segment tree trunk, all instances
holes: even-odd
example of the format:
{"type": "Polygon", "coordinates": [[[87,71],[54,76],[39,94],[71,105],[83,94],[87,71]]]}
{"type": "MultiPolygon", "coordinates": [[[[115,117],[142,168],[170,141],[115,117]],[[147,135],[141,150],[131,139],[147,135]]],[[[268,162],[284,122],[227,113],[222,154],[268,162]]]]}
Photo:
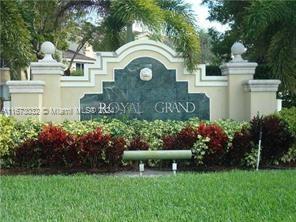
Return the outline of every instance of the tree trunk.
{"type": "Polygon", "coordinates": [[[71,74],[70,69],[71,67],[75,58],[76,58],[76,56],[83,47],[84,46],[86,42],[82,42],[77,48],[72,58],[71,59],[67,69],[64,71],[64,75],[66,76],[70,76],[70,72],[71,74]]]}
{"type": "Polygon", "coordinates": [[[132,30],[133,26],[133,23],[129,23],[127,26],[127,42],[129,42],[134,41],[133,28],[132,30]]]}

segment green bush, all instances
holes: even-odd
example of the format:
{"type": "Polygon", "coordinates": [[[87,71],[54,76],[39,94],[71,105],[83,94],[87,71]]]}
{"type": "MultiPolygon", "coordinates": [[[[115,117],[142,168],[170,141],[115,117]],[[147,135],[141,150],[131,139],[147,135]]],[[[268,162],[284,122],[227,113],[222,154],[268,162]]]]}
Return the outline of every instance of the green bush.
{"type": "Polygon", "coordinates": [[[279,115],[288,125],[289,129],[293,135],[294,137],[294,143],[293,145],[286,154],[282,157],[280,161],[286,163],[296,162],[296,107],[292,107],[290,108],[286,108],[280,111],[279,115]]]}
{"type": "Polygon", "coordinates": [[[289,128],[294,135],[296,135],[296,107],[293,107],[289,108],[285,108],[279,112],[280,116],[283,120],[287,122],[289,128]]]}
{"type": "Polygon", "coordinates": [[[0,152],[1,166],[6,167],[10,166],[12,162],[11,159],[11,155],[15,149],[25,142],[31,139],[36,139],[41,129],[44,124],[39,121],[35,119],[27,119],[23,121],[18,121],[12,117],[8,117],[0,114],[0,152]]]}
{"type": "MultiPolygon", "coordinates": [[[[170,139],[169,136],[181,134],[187,128],[191,128],[197,130],[203,125],[199,119],[195,118],[185,121],[166,120],[168,121],[158,120],[153,121],[121,119],[107,118],[105,117],[100,119],[89,121],[66,121],[61,123],[53,124],[53,126],[57,126],[62,128],[76,138],[78,138],[92,132],[98,128],[102,129],[103,135],[109,135],[113,138],[122,138],[117,144],[125,144],[128,148],[131,144],[134,146],[139,146],[140,142],[145,142],[145,146],[152,150],[156,150],[163,149],[165,141],[164,138],[170,139]],[[141,138],[138,142],[135,138],[141,138]]],[[[223,147],[223,157],[220,162],[227,165],[231,163],[235,166],[243,165],[253,167],[256,162],[257,139],[258,129],[254,130],[254,122],[252,126],[247,122],[239,122],[231,120],[218,120],[213,122],[207,121],[202,121],[207,125],[211,124],[218,125],[227,136],[229,141],[223,147]],[[235,135],[240,132],[243,127],[250,131],[251,139],[245,138],[254,144],[244,152],[238,145],[247,144],[246,142],[238,139],[234,140],[235,135]],[[238,149],[233,150],[233,141],[238,149]]],[[[11,159],[9,154],[15,154],[14,150],[24,144],[22,151],[26,151],[31,141],[37,141],[38,136],[43,126],[47,124],[34,119],[28,119],[24,121],[18,121],[11,117],[0,116],[0,157],[2,161],[11,159]]],[[[277,161],[288,163],[296,160],[296,148],[295,144],[288,152],[281,156],[283,152],[277,155],[266,155],[266,150],[272,150],[272,154],[274,153],[273,148],[284,132],[283,128],[277,128],[278,125],[275,116],[264,129],[264,137],[262,154],[265,159],[264,162],[277,161]]],[[[191,146],[195,154],[194,157],[198,165],[202,165],[207,164],[207,158],[210,152],[210,145],[212,141],[208,136],[198,137],[191,146]]],[[[290,131],[296,134],[295,119],[296,110],[294,108],[282,110],[278,116],[287,123],[290,131]]],[[[118,145],[118,154],[123,150],[118,145]]],[[[277,147],[283,148],[282,142],[277,147]]],[[[218,161],[212,160],[214,166],[218,161]]],[[[177,148],[184,148],[185,146],[181,145],[177,148]]],[[[217,148],[216,141],[213,146],[217,148]]],[[[271,118],[264,117],[266,120],[271,118]]],[[[180,140],[184,142],[185,138],[180,140]]],[[[285,138],[280,140],[285,141],[285,138]]],[[[111,149],[109,154],[112,154],[111,149]]]]}
{"type": "Polygon", "coordinates": [[[19,133],[15,130],[16,120],[13,118],[7,117],[3,115],[0,115],[0,157],[2,158],[10,153],[11,149],[13,149],[16,145],[17,143],[16,138],[17,140],[17,135],[15,134],[19,133]]]}

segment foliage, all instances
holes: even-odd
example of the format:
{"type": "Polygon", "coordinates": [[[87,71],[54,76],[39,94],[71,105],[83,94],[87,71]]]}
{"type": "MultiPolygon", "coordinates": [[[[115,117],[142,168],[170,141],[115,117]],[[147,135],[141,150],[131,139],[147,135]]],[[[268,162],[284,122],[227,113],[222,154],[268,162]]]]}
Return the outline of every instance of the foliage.
{"type": "Polygon", "coordinates": [[[222,76],[221,69],[220,70],[219,66],[213,65],[207,65],[206,68],[206,76],[222,76]]]}
{"type": "Polygon", "coordinates": [[[137,137],[133,138],[128,147],[128,150],[148,150],[149,148],[149,144],[145,141],[140,138],[140,137],[137,137]]]}
{"type": "Polygon", "coordinates": [[[13,156],[13,164],[19,167],[23,167],[30,168],[37,167],[41,166],[41,153],[38,145],[38,141],[33,139],[29,139],[24,142],[18,147],[17,147],[13,156]]]}
{"type": "Polygon", "coordinates": [[[296,136],[296,107],[291,107],[290,109],[286,108],[282,110],[281,110],[279,114],[281,119],[282,119],[287,123],[289,128],[294,135],[296,136]]]}
{"type": "Polygon", "coordinates": [[[105,150],[106,150],[110,147],[111,143],[111,136],[107,134],[105,135],[103,134],[101,129],[97,127],[97,129],[84,135],[79,138],[80,150],[80,154],[81,158],[86,162],[83,163],[92,168],[95,168],[99,166],[100,163],[101,165],[104,161],[105,150]]]}
{"type": "Polygon", "coordinates": [[[97,10],[99,17],[100,15],[99,27],[98,29],[100,34],[96,40],[95,45],[95,50],[102,51],[114,51],[122,45],[134,39],[134,33],[132,33],[132,26],[135,22],[143,25],[147,30],[153,39],[162,41],[166,43],[169,42],[184,59],[187,66],[188,70],[194,70],[199,62],[200,52],[200,47],[199,38],[195,24],[195,20],[190,5],[186,4],[181,0],[129,0],[125,1],[117,0],[111,1],[109,0],[105,1],[73,1],[63,5],[60,15],[65,12],[80,9],[80,10],[88,8],[97,10]]]}
{"type": "Polygon", "coordinates": [[[210,139],[211,138],[205,137],[200,136],[202,135],[198,135],[198,137],[192,148],[193,156],[194,160],[195,160],[197,165],[203,165],[205,163],[204,161],[206,154],[207,156],[209,152],[209,148],[207,144],[209,143],[210,139]]]}
{"type": "Polygon", "coordinates": [[[30,119],[23,121],[17,121],[11,117],[0,116],[0,138],[2,166],[39,167],[56,167],[60,166],[64,167],[116,167],[120,165],[122,152],[126,149],[133,150],[138,149],[142,150],[177,149],[192,149],[197,164],[214,165],[224,162],[226,165],[243,166],[253,166],[256,153],[260,128],[263,132],[262,145],[262,164],[269,164],[275,161],[290,162],[295,160],[295,149],[290,147],[293,141],[292,132],[294,128],[294,110],[282,110],[279,116],[256,117],[249,123],[230,120],[218,120],[214,122],[207,122],[201,123],[197,118],[186,121],[161,120],[149,121],[103,118],[91,121],[67,121],[57,124],[45,124],[34,119],[30,119]],[[28,151],[28,155],[23,154],[28,151]]]}
{"type": "Polygon", "coordinates": [[[16,122],[14,127],[17,134],[17,143],[20,144],[25,141],[29,139],[37,139],[38,135],[42,129],[44,125],[44,123],[39,121],[39,120],[32,118],[28,118],[22,121],[18,121],[16,122]]]}
{"type": "Polygon", "coordinates": [[[163,148],[166,149],[178,149],[176,150],[183,149],[191,149],[196,141],[198,136],[197,130],[191,126],[187,126],[182,129],[181,130],[181,131],[174,135],[168,135],[163,137],[163,148]]]}
{"type": "Polygon", "coordinates": [[[62,123],[57,125],[63,128],[65,130],[77,136],[80,136],[85,134],[96,129],[96,128],[100,128],[102,126],[101,123],[94,121],[65,121],[62,123]]]}
{"type": "Polygon", "coordinates": [[[240,121],[236,121],[229,119],[225,119],[227,120],[218,120],[214,122],[216,124],[221,127],[226,134],[228,138],[228,147],[231,147],[231,142],[233,139],[235,133],[238,132],[244,127],[248,125],[248,123],[243,121],[239,122],[240,121]]]}
{"type": "Polygon", "coordinates": [[[17,135],[15,134],[17,133],[14,129],[15,123],[16,125],[16,120],[13,118],[7,117],[3,115],[0,115],[0,157],[2,158],[5,156],[9,154],[16,144],[17,135]]]}
{"type": "Polygon", "coordinates": [[[289,149],[287,153],[282,156],[279,161],[285,163],[296,163],[296,143],[294,143],[290,149],[289,149]]]}
{"type": "Polygon", "coordinates": [[[124,151],[126,147],[126,142],[124,138],[122,137],[113,137],[111,140],[111,146],[108,146],[106,150],[105,151],[106,160],[108,165],[111,166],[117,166],[120,164],[122,157],[124,151]]]}
{"type": "MultiPolygon", "coordinates": [[[[71,34],[77,33],[77,21],[83,17],[81,11],[73,11],[65,13],[61,16],[57,16],[62,3],[67,1],[52,0],[50,1],[32,1],[28,0],[20,1],[13,0],[13,1],[5,0],[1,2],[1,56],[14,73],[19,72],[20,68],[24,68],[32,61],[43,58],[40,50],[42,42],[47,41],[52,41],[58,49],[65,50],[69,44],[67,42],[71,34]]],[[[13,76],[13,78],[19,78],[19,76],[13,76]]]]}
{"type": "Polygon", "coordinates": [[[213,153],[218,153],[220,154],[224,152],[227,145],[228,139],[227,135],[224,132],[222,128],[215,124],[210,124],[208,125],[203,123],[201,123],[197,130],[199,134],[200,135],[205,138],[209,138],[210,139],[209,142],[208,147],[209,145],[209,149],[213,151],[213,153]]]}
{"type": "Polygon", "coordinates": [[[201,123],[197,129],[198,134],[204,139],[207,140],[206,144],[208,147],[208,149],[204,158],[204,161],[207,165],[212,164],[219,164],[220,162],[227,150],[228,138],[222,128],[215,124],[209,124],[201,123]]]}
{"type": "MultiPolygon", "coordinates": [[[[14,72],[23,67],[27,65],[31,60],[33,56],[32,51],[32,47],[30,43],[31,39],[31,36],[26,24],[21,14],[18,1],[2,0],[0,10],[0,22],[1,26],[0,33],[1,38],[0,45],[0,51],[1,59],[5,60],[7,66],[14,72]]],[[[16,78],[15,76],[12,77],[16,78]]]]}
{"type": "Polygon", "coordinates": [[[205,0],[202,2],[210,8],[210,21],[215,20],[224,24],[229,24],[231,29],[222,34],[218,34],[214,29],[210,33],[214,40],[213,45],[214,53],[222,59],[223,57],[229,59],[231,46],[235,41],[242,40],[248,49],[247,57],[252,60],[256,60],[259,64],[267,64],[271,70],[271,78],[278,78],[282,80],[282,90],[289,90],[291,94],[295,94],[296,78],[295,74],[296,60],[296,42],[295,27],[296,19],[294,14],[296,9],[296,4],[292,1],[262,1],[258,0],[254,1],[250,0],[244,1],[229,1],[225,0],[221,1],[205,0]]]}
{"type": "Polygon", "coordinates": [[[245,156],[249,154],[255,146],[254,142],[252,141],[252,137],[248,129],[247,128],[243,128],[242,130],[235,133],[232,142],[232,146],[231,146],[226,158],[227,164],[233,165],[235,166],[239,166],[242,164],[242,160],[243,160],[245,156]]]}
{"type": "Polygon", "coordinates": [[[250,152],[246,153],[242,160],[241,159],[241,164],[246,167],[255,169],[257,164],[258,148],[252,148],[250,152]]]}
{"type": "Polygon", "coordinates": [[[262,130],[262,154],[261,158],[264,163],[266,163],[271,160],[275,160],[279,158],[288,151],[292,144],[293,140],[292,134],[288,129],[287,123],[283,121],[278,117],[274,115],[263,117],[258,116],[254,117],[250,123],[250,132],[252,136],[252,141],[256,144],[258,144],[259,138],[260,130],[262,130]]]}
{"type": "Polygon", "coordinates": [[[257,66],[255,71],[254,78],[255,79],[272,79],[271,73],[272,73],[271,67],[267,65],[263,64],[261,64],[257,66]]]}
{"type": "Polygon", "coordinates": [[[74,151],[71,149],[74,142],[73,136],[61,128],[50,124],[44,126],[42,130],[38,136],[38,145],[40,148],[41,153],[42,165],[47,166],[59,166],[68,165],[69,160],[67,159],[72,159],[75,154],[75,149],[74,151]]]}

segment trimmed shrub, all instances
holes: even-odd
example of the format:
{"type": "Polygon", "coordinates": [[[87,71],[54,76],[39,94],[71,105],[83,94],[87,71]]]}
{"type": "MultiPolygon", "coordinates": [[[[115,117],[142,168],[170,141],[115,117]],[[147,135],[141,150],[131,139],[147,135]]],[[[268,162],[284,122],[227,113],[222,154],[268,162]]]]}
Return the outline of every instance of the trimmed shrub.
{"type": "Polygon", "coordinates": [[[196,141],[198,136],[197,130],[190,126],[187,126],[184,128],[179,132],[175,135],[168,135],[163,137],[163,148],[166,149],[191,149],[196,141]]]}
{"type": "Polygon", "coordinates": [[[122,137],[115,137],[111,139],[111,146],[107,146],[105,153],[107,164],[112,167],[117,167],[121,162],[123,153],[126,147],[126,142],[124,138],[122,137]]]}
{"type": "Polygon", "coordinates": [[[176,144],[177,144],[176,140],[176,136],[174,135],[168,135],[166,136],[165,136],[162,138],[163,142],[163,149],[168,150],[178,149],[177,148],[176,144]]]}
{"type": "Polygon", "coordinates": [[[222,128],[215,124],[209,124],[201,123],[197,130],[198,134],[202,136],[204,138],[208,138],[208,142],[207,143],[208,147],[208,151],[206,153],[204,162],[207,164],[219,164],[219,163],[223,156],[226,151],[227,146],[228,142],[228,138],[227,136],[224,132],[222,128]]]}
{"type": "Polygon", "coordinates": [[[292,145],[293,139],[291,132],[289,131],[287,123],[280,119],[279,117],[274,115],[269,115],[271,116],[261,117],[257,116],[252,119],[250,123],[250,132],[252,137],[252,141],[257,145],[259,140],[260,129],[262,129],[262,156],[261,158],[264,164],[265,163],[278,159],[286,153],[292,145]]]}
{"type": "Polygon", "coordinates": [[[135,137],[130,143],[128,147],[128,150],[148,150],[149,148],[149,144],[143,140],[139,137],[135,137]]]}
{"type": "Polygon", "coordinates": [[[22,167],[31,168],[36,167],[40,167],[41,163],[41,151],[38,145],[38,141],[37,140],[29,139],[16,148],[16,149],[13,156],[13,161],[15,166],[22,167]]]}
{"type": "Polygon", "coordinates": [[[71,147],[74,142],[74,140],[73,136],[61,128],[50,124],[45,126],[44,127],[38,136],[38,146],[40,147],[41,153],[41,158],[44,166],[58,166],[67,165],[65,158],[66,157],[67,158],[70,154],[70,150],[72,153],[71,147]]]}
{"type": "Polygon", "coordinates": [[[175,149],[191,149],[196,141],[198,136],[198,134],[197,130],[190,126],[187,126],[181,130],[176,136],[176,145],[175,149]]]}
{"type": "Polygon", "coordinates": [[[256,147],[252,140],[252,137],[248,129],[247,128],[243,128],[240,132],[236,132],[232,141],[232,145],[227,155],[226,162],[226,163],[231,165],[238,166],[242,164],[242,161],[245,156],[249,153],[251,152],[252,148],[256,147]]]}
{"type": "Polygon", "coordinates": [[[0,115],[0,157],[1,159],[5,156],[9,155],[12,149],[13,150],[14,149],[17,143],[17,131],[16,133],[15,128],[16,120],[13,118],[7,117],[3,115],[0,115]]]}
{"type": "Polygon", "coordinates": [[[89,166],[92,168],[95,168],[104,163],[104,158],[105,150],[109,148],[110,145],[111,147],[111,136],[108,134],[104,135],[101,130],[102,129],[98,128],[97,129],[82,136],[78,139],[79,147],[80,148],[79,152],[84,165],[89,166]]]}
{"type": "Polygon", "coordinates": [[[290,108],[286,108],[282,110],[281,110],[279,114],[281,119],[283,120],[287,123],[290,130],[294,135],[295,137],[296,135],[296,107],[292,107],[290,108]]]}
{"type": "Polygon", "coordinates": [[[210,139],[208,144],[210,149],[214,152],[212,153],[218,153],[222,154],[225,150],[227,145],[228,139],[227,135],[225,133],[222,128],[215,124],[209,124],[209,125],[202,123],[198,128],[198,130],[197,130],[200,135],[204,137],[208,137],[210,139]]]}

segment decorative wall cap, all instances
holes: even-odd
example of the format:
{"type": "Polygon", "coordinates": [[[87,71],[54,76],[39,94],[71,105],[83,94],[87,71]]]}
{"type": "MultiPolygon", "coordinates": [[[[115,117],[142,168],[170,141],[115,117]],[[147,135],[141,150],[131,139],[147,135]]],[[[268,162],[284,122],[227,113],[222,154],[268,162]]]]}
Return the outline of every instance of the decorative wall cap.
{"type": "Polygon", "coordinates": [[[1,67],[0,70],[3,71],[10,71],[10,68],[6,67],[1,67]]]}
{"type": "Polygon", "coordinates": [[[32,62],[30,65],[31,70],[31,74],[49,75],[63,75],[64,73],[65,66],[64,64],[59,62],[51,63],[50,63],[32,62]]]}
{"type": "Polygon", "coordinates": [[[231,52],[233,56],[233,59],[230,61],[235,63],[240,62],[247,62],[247,61],[242,59],[241,55],[246,52],[246,48],[245,47],[242,43],[238,42],[236,42],[232,45],[231,50],[231,52]]]}
{"type": "Polygon", "coordinates": [[[223,76],[224,75],[253,75],[258,64],[253,62],[248,62],[244,61],[246,62],[234,62],[226,63],[220,66],[220,68],[223,76]]]}
{"type": "Polygon", "coordinates": [[[54,59],[53,59],[52,55],[54,54],[56,49],[54,44],[52,42],[46,41],[44,42],[43,42],[41,46],[41,50],[40,50],[43,54],[44,52],[44,58],[40,60],[38,60],[38,62],[43,63],[54,63],[58,62],[54,59]]]}
{"type": "Polygon", "coordinates": [[[253,92],[276,92],[278,91],[278,87],[281,82],[280,80],[248,80],[243,84],[246,91],[253,92]]]}
{"type": "Polygon", "coordinates": [[[13,94],[22,93],[37,93],[39,94],[44,92],[45,81],[36,80],[34,81],[8,81],[7,84],[9,88],[9,92],[13,94]]]}

